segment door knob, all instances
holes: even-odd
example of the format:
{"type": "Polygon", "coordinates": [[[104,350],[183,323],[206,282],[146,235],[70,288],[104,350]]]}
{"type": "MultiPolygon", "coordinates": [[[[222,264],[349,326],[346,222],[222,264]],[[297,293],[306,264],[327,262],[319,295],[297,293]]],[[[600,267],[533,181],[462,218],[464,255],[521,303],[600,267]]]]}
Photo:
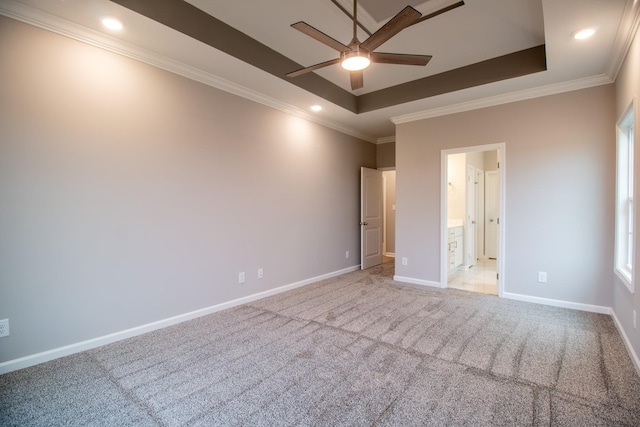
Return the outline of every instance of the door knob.
{"type": "Polygon", "coordinates": [[[494,222],[494,219],[490,219],[490,222],[494,222]]]}
{"type": "Polygon", "coordinates": [[[360,225],[365,225],[365,226],[369,224],[366,222],[360,222],[360,225]]]}

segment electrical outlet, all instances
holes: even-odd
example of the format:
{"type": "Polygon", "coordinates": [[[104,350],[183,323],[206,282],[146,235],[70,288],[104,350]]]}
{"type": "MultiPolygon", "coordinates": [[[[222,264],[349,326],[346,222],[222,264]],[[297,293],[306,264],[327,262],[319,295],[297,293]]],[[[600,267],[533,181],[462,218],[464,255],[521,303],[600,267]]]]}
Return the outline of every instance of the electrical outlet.
{"type": "Polygon", "coordinates": [[[408,265],[408,261],[407,257],[402,257],[402,265],[404,266],[408,265]]]}
{"type": "Polygon", "coordinates": [[[547,283],[547,273],[545,272],[538,272],[538,282],[541,283],[547,283]]]}
{"type": "Polygon", "coordinates": [[[349,259],[350,255],[349,251],[347,250],[345,253],[345,259],[349,259]]]}
{"type": "Polygon", "coordinates": [[[241,283],[245,283],[245,274],[244,272],[240,272],[238,277],[238,281],[241,285],[241,283]]]}
{"type": "Polygon", "coordinates": [[[0,320],[0,337],[5,337],[10,335],[9,330],[9,319],[2,319],[4,320],[0,320]]]}
{"type": "Polygon", "coordinates": [[[264,272],[262,268],[259,268],[257,274],[258,278],[261,279],[264,277],[264,272]]]}

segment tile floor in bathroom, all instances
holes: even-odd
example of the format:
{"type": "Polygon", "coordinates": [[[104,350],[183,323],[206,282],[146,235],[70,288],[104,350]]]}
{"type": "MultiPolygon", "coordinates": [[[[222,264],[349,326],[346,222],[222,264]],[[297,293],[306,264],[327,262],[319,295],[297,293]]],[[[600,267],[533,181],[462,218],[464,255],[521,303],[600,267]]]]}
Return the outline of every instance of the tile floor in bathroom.
{"type": "Polygon", "coordinates": [[[475,292],[498,295],[496,279],[496,259],[482,259],[477,261],[476,265],[465,271],[460,271],[450,274],[447,287],[475,292]]]}

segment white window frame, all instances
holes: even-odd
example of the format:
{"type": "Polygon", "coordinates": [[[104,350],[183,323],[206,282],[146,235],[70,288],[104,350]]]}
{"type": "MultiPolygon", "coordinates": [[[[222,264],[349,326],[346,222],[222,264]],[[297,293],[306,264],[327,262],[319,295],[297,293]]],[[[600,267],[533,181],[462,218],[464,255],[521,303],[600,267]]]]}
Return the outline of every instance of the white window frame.
{"type": "Polygon", "coordinates": [[[632,294],[635,290],[634,280],[635,262],[635,208],[634,169],[635,117],[635,99],[629,106],[618,121],[616,127],[616,202],[615,225],[615,247],[614,262],[615,272],[632,294]]]}

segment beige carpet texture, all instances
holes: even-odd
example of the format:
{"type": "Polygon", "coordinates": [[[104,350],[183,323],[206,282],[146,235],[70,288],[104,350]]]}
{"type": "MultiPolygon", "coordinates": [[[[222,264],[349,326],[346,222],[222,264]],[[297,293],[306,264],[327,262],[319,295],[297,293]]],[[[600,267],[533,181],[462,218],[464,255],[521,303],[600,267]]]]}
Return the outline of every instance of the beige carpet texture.
{"type": "Polygon", "coordinates": [[[392,280],[393,265],[384,265],[330,279],[164,329],[0,376],[0,426],[11,426],[422,426],[640,426],[640,380],[610,316],[500,299],[494,296],[449,289],[441,290],[402,284],[392,280]]]}

